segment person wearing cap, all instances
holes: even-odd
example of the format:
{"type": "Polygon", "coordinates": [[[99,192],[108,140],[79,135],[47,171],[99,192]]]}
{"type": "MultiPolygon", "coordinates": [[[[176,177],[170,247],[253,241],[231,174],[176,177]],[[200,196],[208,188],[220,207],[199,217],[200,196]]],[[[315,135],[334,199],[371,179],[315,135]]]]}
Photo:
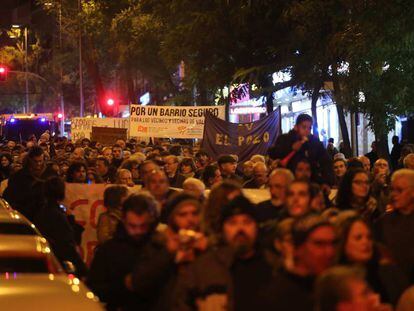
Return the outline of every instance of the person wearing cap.
{"type": "Polygon", "coordinates": [[[277,139],[274,146],[269,149],[269,155],[271,159],[280,159],[281,166],[290,169],[293,173],[298,162],[303,159],[307,159],[309,162],[312,169],[312,181],[333,186],[334,178],[332,167],[332,160],[323,145],[316,136],[312,135],[311,132],[313,121],[312,117],[306,114],[301,114],[297,117],[295,127],[288,133],[280,135],[277,139]]]}
{"type": "Polygon", "coordinates": [[[263,254],[257,247],[258,227],[256,219],[256,210],[254,205],[246,198],[240,195],[235,198],[222,208],[221,220],[222,224],[222,234],[221,241],[217,247],[200,256],[178,280],[176,299],[173,310],[194,310],[194,306],[198,306],[198,310],[254,310],[261,299],[261,293],[271,279],[272,267],[263,254]]]}
{"type": "Polygon", "coordinates": [[[223,155],[218,158],[217,163],[221,173],[221,175],[223,179],[224,180],[228,179],[233,180],[242,184],[243,180],[241,177],[236,174],[237,162],[237,161],[234,156],[228,155],[223,155]]]}
{"type": "Polygon", "coordinates": [[[284,267],[277,271],[273,278],[272,282],[264,292],[264,298],[260,310],[302,311],[314,311],[313,292],[315,278],[322,273],[332,265],[334,261],[336,253],[335,245],[336,239],[336,235],[333,225],[319,215],[309,215],[295,220],[292,227],[292,236],[294,260],[292,267],[288,268],[284,267]]]}
{"type": "Polygon", "coordinates": [[[180,193],[171,198],[168,202],[164,210],[165,217],[167,220],[167,226],[163,231],[159,230],[163,238],[158,244],[153,243],[141,252],[136,261],[134,270],[125,280],[126,286],[139,297],[144,298],[148,301],[151,301],[151,306],[145,310],[170,310],[175,292],[176,283],[178,275],[187,269],[189,264],[207,249],[208,244],[207,239],[200,231],[200,213],[201,207],[199,201],[192,195],[185,193],[180,193]]]}

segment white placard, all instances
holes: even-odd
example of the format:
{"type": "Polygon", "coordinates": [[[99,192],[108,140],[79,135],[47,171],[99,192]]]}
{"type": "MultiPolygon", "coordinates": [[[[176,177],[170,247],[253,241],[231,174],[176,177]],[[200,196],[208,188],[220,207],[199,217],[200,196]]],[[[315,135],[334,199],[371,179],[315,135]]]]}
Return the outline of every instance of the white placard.
{"type": "Polygon", "coordinates": [[[219,118],[225,119],[225,106],[187,106],[183,107],[173,106],[149,106],[131,105],[130,112],[130,135],[140,137],[180,138],[194,139],[195,138],[201,139],[203,137],[204,123],[204,116],[207,111],[219,118]]]}
{"type": "Polygon", "coordinates": [[[86,138],[91,139],[92,127],[103,127],[120,128],[124,128],[129,129],[129,118],[73,118],[71,121],[71,138],[74,142],[79,139],[86,138]]]}

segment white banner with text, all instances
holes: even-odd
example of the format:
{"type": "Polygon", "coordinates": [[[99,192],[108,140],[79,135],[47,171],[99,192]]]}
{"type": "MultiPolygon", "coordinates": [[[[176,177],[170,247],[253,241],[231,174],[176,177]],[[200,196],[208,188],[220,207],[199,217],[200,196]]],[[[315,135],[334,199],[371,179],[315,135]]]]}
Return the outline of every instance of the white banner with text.
{"type": "Polygon", "coordinates": [[[172,138],[199,139],[203,138],[204,122],[204,116],[207,111],[213,115],[221,119],[225,118],[225,106],[149,106],[131,105],[130,110],[130,136],[145,137],[172,138]]]}
{"type": "Polygon", "coordinates": [[[92,128],[95,127],[121,128],[129,129],[129,118],[72,118],[71,121],[71,138],[74,142],[79,139],[86,138],[91,139],[92,128]]]}

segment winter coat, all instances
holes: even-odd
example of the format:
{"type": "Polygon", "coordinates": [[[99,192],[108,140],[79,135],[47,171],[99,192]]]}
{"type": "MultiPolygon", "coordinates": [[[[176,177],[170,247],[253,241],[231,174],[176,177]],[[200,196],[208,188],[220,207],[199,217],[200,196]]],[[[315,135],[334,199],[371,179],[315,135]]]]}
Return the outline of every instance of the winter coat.
{"type": "Polygon", "coordinates": [[[51,203],[49,202],[35,215],[33,220],[39,231],[43,234],[50,244],[54,253],[60,262],[69,261],[73,263],[76,268],[76,274],[80,276],[84,276],[87,270],[86,266],[82,260],[76,248],[77,245],[76,240],[75,233],[67,218],[65,211],[62,210],[57,203],[51,203]]]}
{"type": "Polygon", "coordinates": [[[107,303],[107,310],[147,310],[149,306],[148,302],[144,299],[139,299],[133,292],[128,290],[125,285],[125,277],[133,271],[136,262],[144,247],[155,237],[151,234],[139,241],[134,240],[128,236],[123,226],[120,224],[113,238],[98,246],[93,259],[87,279],[87,284],[102,301],[107,303]]]}
{"type": "Polygon", "coordinates": [[[414,282],[414,249],[413,245],[414,237],[414,213],[407,215],[402,214],[396,210],[385,214],[376,222],[374,228],[375,230],[376,240],[384,243],[389,250],[396,261],[399,267],[408,278],[409,278],[410,282],[414,282]]]}
{"type": "Polygon", "coordinates": [[[132,274],[132,285],[135,297],[141,301],[146,301],[146,307],[140,310],[156,310],[163,311],[170,310],[175,291],[177,278],[179,271],[178,266],[175,262],[174,257],[165,247],[165,240],[158,235],[158,239],[154,239],[143,248],[135,262],[132,274]]]}
{"type": "Polygon", "coordinates": [[[34,189],[34,186],[40,179],[32,175],[29,168],[25,167],[15,173],[11,175],[8,181],[8,185],[3,194],[3,197],[12,207],[20,212],[28,218],[28,219],[33,220],[34,215],[37,213],[36,208],[36,199],[35,199],[38,194],[36,189],[34,189]]]}
{"type": "MultiPolygon", "coordinates": [[[[177,284],[173,309],[178,311],[195,310],[211,310],[220,311],[225,310],[230,311],[234,310],[235,301],[234,300],[234,284],[231,272],[232,266],[235,261],[234,253],[229,246],[220,246],[200,256],[180,277],[177,284]]],[[[269,262],[269,271],[272,271],[272,266],[269,262]]],[[[268,258],[263,255],[264,261],[268,258]]],[[[269,280],[272,273],[269,273],[269,280]]],[[[262,253],[258,254],[258,256],[262,256],[262,253]]]]}

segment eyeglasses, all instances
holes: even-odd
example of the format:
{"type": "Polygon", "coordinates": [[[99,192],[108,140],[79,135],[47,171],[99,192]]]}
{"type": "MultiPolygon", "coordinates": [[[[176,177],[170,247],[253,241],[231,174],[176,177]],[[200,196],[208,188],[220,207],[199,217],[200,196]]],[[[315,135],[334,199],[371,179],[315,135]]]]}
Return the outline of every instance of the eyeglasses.
{"type": "Polygon", "coordinates": [[[365,185],[369,186],[370,184],[370,182],[368,181],[359,180],[355,180],[351,183],[358,185],[359,186],[365,185]]]}

